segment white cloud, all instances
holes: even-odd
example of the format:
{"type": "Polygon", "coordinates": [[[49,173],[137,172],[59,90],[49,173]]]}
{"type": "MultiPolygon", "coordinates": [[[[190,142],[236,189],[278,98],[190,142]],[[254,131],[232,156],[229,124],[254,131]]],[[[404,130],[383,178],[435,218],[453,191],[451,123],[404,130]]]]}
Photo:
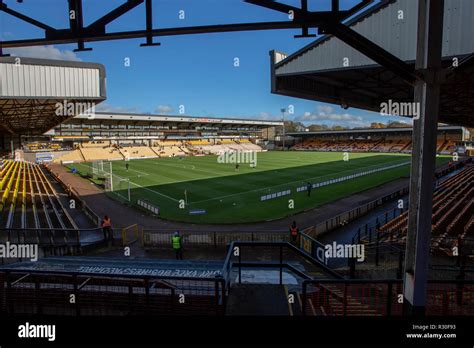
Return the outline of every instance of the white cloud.
{"type": "Polygon", "coordinates": [[[332,106],[326,105],[320,105],[316,108],[321,112],[319,113],[330,114],[334,113],[334,108],[332,106]]]}
{"type": "Polygon", "coordinates": [[[61,50],[53,46],[32,46],[28,47],[13,48],[7,49],[4,51],[12,56],[23,57],[35,58],[48,59],[58,60],[77,61],[82,61],[76,54],[76,53],[70,50],[61,50]]]}
{"type": "Polygon", "coordinates": [[[158,114],[170,114],[173,110],[173,108],[171,106],[167,105],[160,105],[158,106],[157,106],[154,112],[158,114]]]}
{"type": "Polygon", "coordinates": [[[303,115],[295,117],[295,121],[306,123],[313,122],[317,122],[328,121],[336,123],[340,122],[352,124],[360,124],[363,120],[362,116],[358,116],[347,113],[339,113],[335,112],[334,108],[330,106],[323,105],[319,105],[314,112],[305,112],[303,115]]]}

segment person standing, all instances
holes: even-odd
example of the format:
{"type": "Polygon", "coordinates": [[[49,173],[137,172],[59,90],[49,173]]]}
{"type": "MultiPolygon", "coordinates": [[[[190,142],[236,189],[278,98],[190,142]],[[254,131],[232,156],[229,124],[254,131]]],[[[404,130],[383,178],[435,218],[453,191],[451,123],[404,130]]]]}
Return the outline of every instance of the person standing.
{"type": "Polygon", "coordinates": [[[182,243],[181,238],[178,231],[176,231],[173,236],[172,239],[172,245],[173,249],[175,252],[176,258],[177,260],[181,260],[183,259],[182,248],[182,243]]]}
{"type": "Polygon", "coordinates": [[[106,214],[102,222],[102,227],[104,235],[104,240],[107,241],[112,241],[113,239],[113,235],[111,223],[111,220],[106,214]]]}
{"type": "Polygon", "coordinates": [[[310,197],[311,195],[312,185],[309,181],[307,184],[307,196],[310,197]]]}
{"type": "Polygon", "coordinates": [[[293,221],[290,227],[290,232],[291,242],[296,245],[297,243],[297,239],[299,231],[299,230],[297,226],[296,221],[293,221]]]}

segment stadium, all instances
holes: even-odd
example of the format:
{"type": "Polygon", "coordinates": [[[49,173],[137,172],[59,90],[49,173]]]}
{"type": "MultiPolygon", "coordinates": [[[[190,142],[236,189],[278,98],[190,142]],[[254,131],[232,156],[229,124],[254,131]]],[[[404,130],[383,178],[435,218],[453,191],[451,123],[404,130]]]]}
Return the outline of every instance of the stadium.
{"type": "MultiPolygon", "coordinates": [[[[0,317],[14,320],[30,316],[52,320],[66,318],[213,317],[300,317],[308,320],[358,317],[409,318],[432,317],[436,318],[469,317],[474,314],[474,232],[473,63],[474,45],[460,33],[473,32],[472,20],[456,20],[474,15],[474,4],[467,0],[406,0],[354,1],[355,5],[343,10],[339,1],[329,1],[330,11],[309,11],[307,0],[288,5],[276,1],[254,0],[242,3],[297,15],[291,21],[152,29],[152,6],[160,1],[129,1],[85,28],[82,22],[82,0],[68,1],[69,10],[81,13],[79,21],[71,20],[67,33],[21,14],[24,4],[5,1],[0,4],[0,11],[46,30],[44,39],[0,40],[1,49],[42,45],[78,44],[77,52],[87,51],[84,43],[145,37],[150,47],[154,37],[256,30],[286,29],[302,31],[302,38],[312,38],[307,28],[318,28],[318,36],[291,55],[270,49],[268,85],[273,96],[330,104],[383,114],[380,106],[412,103],[420,108],[413,114],[393,113],[402,120],[394,125],[329,128],[297,122],[308,115],[292,118],[292,104],[275,117],[221,116],[186,113],[182,104],[177,113],[100,110],[113,97],[108,82],[117,80],[113,62],[88,62],[14,56],[0,56],[0,317]],[[143,3],[148,25],[144,33],[105,33],[105,25],[143,3]],[[406,15],[400,23],[400,11],[406,15]]],[[[345,113],[338,120],[351,119],[345,113]]]]}

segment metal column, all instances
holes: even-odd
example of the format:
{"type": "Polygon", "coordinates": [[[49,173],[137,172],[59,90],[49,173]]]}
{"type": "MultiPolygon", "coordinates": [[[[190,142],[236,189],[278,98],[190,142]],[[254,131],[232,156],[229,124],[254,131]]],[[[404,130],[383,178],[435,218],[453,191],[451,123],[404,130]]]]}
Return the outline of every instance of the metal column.
{"type": "Polygon", "coordinates": [[[444,0],[419,0],[417,53],[416,60],[416,71],[424,78],[417,81],[415,87],[415,101],[419,106],[419,119],[414,119],[412,161],[410,183],[409,216],[405,263],[404,288],[404,304],[408,314],[415,315],[424,314],[426,302],[426,295],[429,266],[434,175],[436,160],[436,148],[437,126],[439,107],[441,68],[441,60],[443,25],[444,0]]]}

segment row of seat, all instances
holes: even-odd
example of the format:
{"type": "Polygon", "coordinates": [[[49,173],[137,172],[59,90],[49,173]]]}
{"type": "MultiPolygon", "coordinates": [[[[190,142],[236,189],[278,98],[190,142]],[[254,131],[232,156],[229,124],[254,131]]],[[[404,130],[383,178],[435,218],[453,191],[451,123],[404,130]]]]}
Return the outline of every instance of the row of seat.
{"type": "Polygon", "coordinates": [[[184,149],[187,149],[183,146],[176,146],[174,145],[172,146],[152,147],[152,149],[155,153],[157,158],[158,157],[166,157],[183,156],[187,155],[189,152],[184,149]]]}
{"type": "Polygon", "coordinates": [[[58,163],[71,162],[86,162],[145,158],[172,157],[203,153],[211,153],[216,154],[222,151],[262,151],[261,147],[253,143],[248,139],[242,139],[238,141],[230,140],[225,140],[217,141],[217,143],[225,142],[226,144],[216,145],[216,141],[211,141],[207,139],[184,141],[174,140],[158,140],[153,142],[153,146],[141,145],[114,145],[107,141],[103,141],[85,142],[75,149],[65,153],[56,155],[54,161],[58,163]]]}
{"type": "MultiPolygon", "coordinates": [[[[296,150],[335,151],[368,152],[401,153],[411,153],[412,140],[406,137],[404,138],[377,138],[362,140],[364,139],[352,140],[354,139],[340,140],[330,140],[312,139],[304,141],[303,143],[297,144],[292,148],[296,150]]],[[[439,139],[437,145],[437,153],[451,153],[455,151],[455,142],[449,139],[439,139]]]]}
{"type": "Polygon", "coordinates": [[[251,143],[239,143],[233,142],[233,144],[223,145],[214,145],[200,146],[195,149],[202,153],[212,154],[216,154],[218,155],[226,152],[230,152],[241,151],[241,152],[252,151],[261,152],[262,148],[258,145],[251,143]]]}
{"type": "Polygon", "coordinates": [[[131,159],[138,158],[147,158],[158,157],[156,153],[153,149],[147,146],[131,146],[127,147],[122,147],[119,149],[122,154],[125,158],[131,159]]]}
{"type": "Polygon", "coordinates": [[[80,148],[80,150],[82,155],[86,161],[109,160],[121,160],[125,158],[119,149],[112,147],[108,147],[104,148],[100,147],[95,148],[93,147],[80,148]]]}
{"type": "MultiPolygon", "coordinates": [[[[449,255],[452,255],[452,246],[457,243],[459,238],[464,239],[471,236],[472,237],[474,225],[471,218],[474,214],[474,165],[468,165],[459,172],[443,181],[436,188],[433,196],[432,225],[433,240],[432,245],[434,249],[442,251],[449,255]]],[[[408,228],[408,210],[379,228],[380,238],[382,239],[397,240],[402,243],[405,240],[408,228]]]]}
{"type": "Polygon", "coordinates": [[[72,220],[62,205],[53,186],[39,165],[27,162],[13,161],[8,161],[0,173],[1,178],[0,184],[1,197],[0,206],[1,221],[0,228],[72,228],[77,227],[72,220]]]}

